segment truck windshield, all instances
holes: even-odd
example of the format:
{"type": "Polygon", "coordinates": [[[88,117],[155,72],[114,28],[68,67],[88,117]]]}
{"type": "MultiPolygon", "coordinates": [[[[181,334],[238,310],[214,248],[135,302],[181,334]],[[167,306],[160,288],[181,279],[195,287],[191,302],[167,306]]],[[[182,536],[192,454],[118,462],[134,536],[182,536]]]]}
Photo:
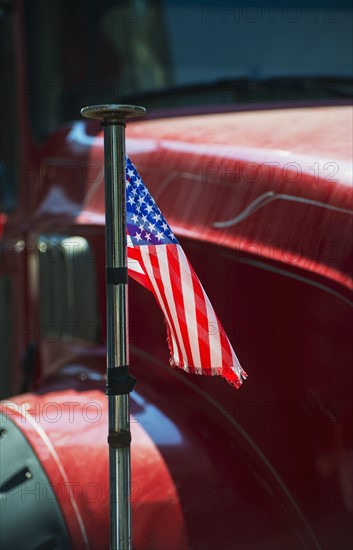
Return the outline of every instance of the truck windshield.
{"type": "Polygon", "coordinates": [[[268,1],[142,0],[113,1],[103,0],[38,0],[28,0],[24,3],[28,60],[29,99],[33,127],[40,140],[64,122],[78,117],[82,106],[96,103],[141,101],[146,107],[161,108],[190,105],[235,104],[281,102],[319,101],[352,95],[352,6],[350,1],[300,0],[296,2],[285,0],[268,1]]]}

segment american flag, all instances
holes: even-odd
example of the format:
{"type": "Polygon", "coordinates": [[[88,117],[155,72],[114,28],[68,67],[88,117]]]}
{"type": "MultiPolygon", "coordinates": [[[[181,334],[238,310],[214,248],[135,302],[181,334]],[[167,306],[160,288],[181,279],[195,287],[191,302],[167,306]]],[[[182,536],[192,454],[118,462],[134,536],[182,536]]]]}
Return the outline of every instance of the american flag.
{"type": "Polygon", "coordinates": [[[126,174],[127,231],[127,250],[129,274],[153,293],[166,319],[170,352],[170,364],[189,373],[209,375],[221,375],[232,385],[238,388],[246,376],[229,341],[199,280],[189,262],[183,250],[131,161],[127,157],[126,174]]]}

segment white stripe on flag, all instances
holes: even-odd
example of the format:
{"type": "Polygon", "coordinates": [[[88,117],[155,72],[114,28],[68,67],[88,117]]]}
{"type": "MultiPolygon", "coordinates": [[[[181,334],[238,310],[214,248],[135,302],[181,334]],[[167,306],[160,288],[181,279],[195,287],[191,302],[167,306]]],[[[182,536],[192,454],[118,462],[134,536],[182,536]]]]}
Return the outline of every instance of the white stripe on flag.
{"type": "MultiPolygon", "coordinates": [[[[237,357],[232,347],[229,343],[230,346],[232,357],[233,364],[232,366],[236,373],[238,377],[240,382],[242,382],[242,379],[245,379],[243,370],[237,357]]],[[[227,340],[229,341],[228,337],[226,335],[227,340]]]]}
{"type": "Polygon", "coordinates": [[[140,274],[145,275],[144,272],[139,263],[137,260],[130,257],[128,257],[127,260],[128,265],[128,269],[132,271],[140,274]]]}
{"type": "Polygon", "coordinates": [[[175,341],[175,337],[173,333],[172,329],[163,300],[154,277],[153,270],[150,259],[149,249],[148,245],[140,245],[141,256],[149,279],[158,298],[158,302],[163,312],[164,316],[168,323],[171,342],[170,343],[173,349],[173,354],[175,360],[178,364],[180,360],[177,346],[175,341]]]}
{"type": "Polygon", "coordinates": [[[170,328],[169,334],[171,341],[170,343],[172,347],[172,354],[173,362],[175,365],[179,365],[180,364],[180,360],[178,351],[178,347],[175,340],[171,329],[170,328]]]}
{"type": "Polygon", "coordinates": [[[168,257],[167,256],[167,250],[166,245],[156,245],[156,251],[160,267],[160,272],[168,305],[170,310],[171,315],[175,328],[180,348],[181,348],[182,358],[185,364],[185,370],[187,370],[187,356],[177,314],[176,306],[173,295],[170,277],[168,257]]]}
{"type": "Polygon", "coordinates": [[[135,259],[130,257],[129,254],[129,250],[130,248],[132,252],[134,248],[131,238],[129,234],[127,234],[127,248],[128,246],[127,255],[127,259],[128,269],[135,272],[140,274],[145,275],[143,270],[139,262],[135,259]]]}
{"type": "Polygon", "coordinates": [[[223,365],[222,348],[219,330],[218,329],[218,325],[214,310],[207,295],[202,286],[202,290],[205,300],[207,313],[208,323],[209,337],[210,347],[211,367],[214,373],[218,370],[212,368],[215,367],[221,368],[223,365]]]}
{"type": "Polygon", "coordinates": [[[180,245],[176,245],[179,260],[182,294],[184,299],[186,324],[189,335],[189,339],[193,361],[193,365],[198,372],[202,368],[200,354],[197,321],[195,311],[196,311],[193,287],[192,282],[192,277],[190,272],[189,265],[183,250],[180,245]]]}

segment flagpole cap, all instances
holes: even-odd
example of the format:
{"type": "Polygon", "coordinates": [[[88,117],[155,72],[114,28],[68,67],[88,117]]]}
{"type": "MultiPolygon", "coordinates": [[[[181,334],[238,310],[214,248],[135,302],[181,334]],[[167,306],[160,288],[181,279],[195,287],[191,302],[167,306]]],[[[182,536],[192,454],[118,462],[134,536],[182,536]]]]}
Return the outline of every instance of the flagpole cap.
{"type": "Polygon", "coordinates": [[[87,106],[81,109],[81,116],[92,119],[100,120],[104,122],[123,122],[126,118],[130,118],[144,115],[146,113],[146,109],[141,106],[128,105],[114,104],[104,104],[100,105],[87,106]]]}

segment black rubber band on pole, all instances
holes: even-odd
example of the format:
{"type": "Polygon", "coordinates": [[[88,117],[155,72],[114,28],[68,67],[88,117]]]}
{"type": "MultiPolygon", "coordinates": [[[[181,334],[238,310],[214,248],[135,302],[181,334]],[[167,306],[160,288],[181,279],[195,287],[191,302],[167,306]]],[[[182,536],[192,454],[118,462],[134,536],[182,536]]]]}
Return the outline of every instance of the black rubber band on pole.
{"type": "Polygon", "coordinates": [[[128,269],[125,267],[107,267],[106,270],[106,281],[107,285],[111,285],[126,284],[128,283],[128,269]]]}
{"type": "Polygon", "coordinates": [[[106,395],[121,395],[128,394],[132,391],[134,387],[137,379],[129,375],[129,365],[121,366],[107,369],[107,376],[106,395]]]}
{"type": "Polygon", "coordinates": [[[116,449],[127,447],[129,447],[131,442],[131,434],[130,432],[122,431],[111,431],[108,436],[107,440],[110,447],[116,449]]]}

